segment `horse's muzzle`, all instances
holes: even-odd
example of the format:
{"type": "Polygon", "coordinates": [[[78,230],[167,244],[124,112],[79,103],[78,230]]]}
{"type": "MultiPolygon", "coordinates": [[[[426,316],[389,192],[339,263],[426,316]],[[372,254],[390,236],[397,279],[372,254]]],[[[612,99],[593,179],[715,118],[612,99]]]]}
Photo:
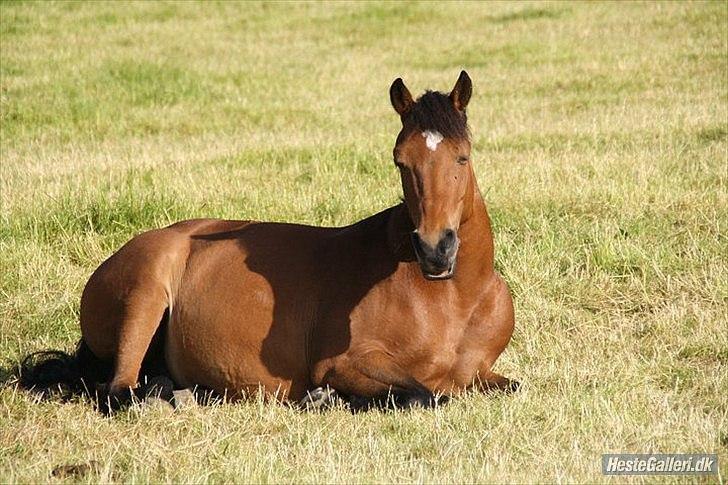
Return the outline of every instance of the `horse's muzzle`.
{"type": "Polygon", "coordinates": [[[413,248],[424,277],[429,280],[443,280],[451,278],[454,274],[457,251],[459,246],[459,241],[455,232],[451,229],[447,229],[442,232],[439,242],[433,247],[421,238],[417,230],[411,233],[413,248]]]}

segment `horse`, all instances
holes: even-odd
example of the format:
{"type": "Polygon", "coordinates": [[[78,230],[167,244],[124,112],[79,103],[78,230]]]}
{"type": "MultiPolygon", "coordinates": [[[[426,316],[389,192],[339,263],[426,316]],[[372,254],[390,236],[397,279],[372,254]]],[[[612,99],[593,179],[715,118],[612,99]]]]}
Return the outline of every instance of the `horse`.
{"type": "Polygon", "coordinates": [[[324,388],[352,400],[371,402],[386,397],[404,408],[435,405],[439,396],[449,397],[469,389],[514,391],[519,384],[490,370],[509,342],[514,328],[514,310],[509,287],[494,269],[494,250],[490,220],[474,172],[466,110],[472,91],[472,80],[463,70],[450,94],[428,90],[415,101],[400,77],[390,86],[390,102],[403,123],[393,150],[393,161],[400,174],[404,197],[401,203],[346,227],[319,227],[289,223],[201,219],[184,221],[137,235],[97,268],[83,290],[80,307],[81,351],[114,369],[106,388],[107,396],[120,398],[138,388],[144,362],[161,358],[175,386],[209,388],[234,400],[259,393],[280,401],[299,403],[324,388]]]}

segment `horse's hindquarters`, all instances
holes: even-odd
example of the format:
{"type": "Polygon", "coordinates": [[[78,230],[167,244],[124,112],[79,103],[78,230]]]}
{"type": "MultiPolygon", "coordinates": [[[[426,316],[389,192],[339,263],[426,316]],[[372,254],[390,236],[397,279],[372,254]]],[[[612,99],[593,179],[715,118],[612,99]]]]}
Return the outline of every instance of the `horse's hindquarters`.
{"type": "Polygon", "coordinates": [[[87,283],[81,299],[80,322],[83,340],[95,356],[105,361],[114,363],[114,377],[111,383],[111,388],[117,390],[136,386],[144,357],[169,305],[169,293],[186,259],[188,247],[186,236],[164,229],[144,233],[133,239],[98,267],[87,283]]]}

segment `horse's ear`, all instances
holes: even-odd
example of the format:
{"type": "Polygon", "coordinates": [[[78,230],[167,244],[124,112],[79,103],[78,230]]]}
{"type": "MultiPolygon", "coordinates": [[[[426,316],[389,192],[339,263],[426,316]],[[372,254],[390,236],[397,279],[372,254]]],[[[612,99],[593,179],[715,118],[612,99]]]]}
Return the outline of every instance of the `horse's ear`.
{"type": "Polygon", "coordinates": [[[454,87],[449,96],[455,107],[458,111],[464,112],[471,97],[472,91],[472,82],[467,72],[463,70],[460,74],[458,79],[454,87]]]}
{"type": "Polygon", "coordinates": [[[392,84],[390,88],[390,101],[396,112],[403,118],[411,108],[414,102],[410,92],[403,82],[401,78],[397,78],[392,84]]]}

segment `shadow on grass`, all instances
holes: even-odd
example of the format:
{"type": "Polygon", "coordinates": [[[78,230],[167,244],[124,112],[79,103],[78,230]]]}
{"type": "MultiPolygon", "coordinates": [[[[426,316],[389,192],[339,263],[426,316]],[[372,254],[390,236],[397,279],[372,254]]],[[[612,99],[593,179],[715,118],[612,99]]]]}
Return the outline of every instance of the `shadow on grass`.
{"type": "MultiPolygon", "coordinates": [[[[102,414],[108,415],[134,404],[162,405],[175,408],[188,406],[192,404],[203,406],[225,404],[229,402],[226,395],[204,387],[182,388],[175,385],[165,366],[157,359],[146,357],[140,377],[141,385],[121,395],[109,396],[108,383],[112,375],[112,365],[94,356],[82,339],[73,353],[56,350],[37,351],[29,354],[15,365],[0,367],[0,387],[16,386],[42,400],[52,400],[65,403],[79,399],[89,399],[102,414]]],[[[342,395],[329,388],[317,388],[309,391],[302,401],[283,402],[285,406],[304,412],[317,412],[345,408],[355,414],[375,410],[384,411],[405,410],[424,406],[421,404],[411,404],[406,396],[389,394],[383,397],[371,398],[342,395]]],[[[445,395],[437,395],[423,407],[438,407],[447,404],[451,399],[445,395]]],[[[510,394],[514,389],[496,394],[510,394]]]]}
{"type": "Polygon", "coordinates": [[[7,385],[11,385],[15,379],[16,375],[12,368],[7,368],[0,366],[0,388],[7,385]]]}
{"type": "Polygon", "coordinates": [[[518,11],[506,13],[499,15],[490,17],[489,20],[494,23],[507,23],[515,21],[520,21],[549,18],[550,19],[561,17],[565,12],[565,10],[559,9],[535,8],[525,8],[518,11]]]}

